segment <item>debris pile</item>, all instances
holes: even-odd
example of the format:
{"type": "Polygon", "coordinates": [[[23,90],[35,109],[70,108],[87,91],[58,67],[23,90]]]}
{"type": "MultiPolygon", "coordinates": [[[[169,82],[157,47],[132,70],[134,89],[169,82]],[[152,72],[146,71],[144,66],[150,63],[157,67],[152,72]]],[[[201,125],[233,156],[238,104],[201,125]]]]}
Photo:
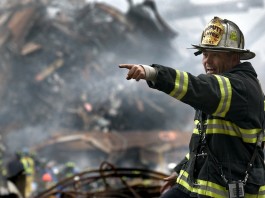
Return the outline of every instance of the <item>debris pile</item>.
{"type": "MultiPolygon", "coordinates": [[[[130,4],[128,11],[124,13],[111,5],[96,2],[84,4],[73,9],[61,9],[59,1],[34,1],[24,0],[11,2],[6,1],[5,9],[0,11],[0,84],[0,124],[4,142],[7,146],[10,154],[25,145],[30,148],[49,147],[48,140],[54,140],[57,147],[63,146],[62,152],[55,152],[46,148],[47,153],[36,150],[50,159],[60,159],[65,160],[64,156],[69,154],[82,160],[84,153],[88,157],[87,150],[100,148],[101,154],[94,158],[105,156],[113,162],[121,161],[123,149],[131,149],[135,153],[135,147],[145,147],[144,143],[136,139],[131,146],[130,138],[125,148],[124,137],[119,135],[123,144],[121,148],[116,149],[120,156],[110,154],[118,146],[113,143],[119,141],[116,134],[125,133],[129,131],[150,132],[175,128],[186,123],[176,118],[182,114],[182,109],[176,107],[177,101],[163,94],[149,89],[144,81],[140,81],[143,85],[126,80],[124,70],[118,69],[118,63],[143,63],[148,64],[165,60],[177,53],[171,45],[171,41],[178,35],[167,24],[159,14],[154,1],[147,0],[139,4],[130,4]],[[73,144],[72,152],[64,152],[73,144]],[[56,142],[56,136],[61,138],[56,142]],[[74,141],[69,141],[77,137],[74,141]],[[63,144],[59,144],[62,139],[63,144]]],[[[123,194],[139,194],[144,193],[141,186],[122,182],[125,186],[123,194]]],[[[150,142],[149,152],[155,156],[159,147],[152,142],[165,138],[163,145],[168,144],[167,136],[160,137],[158,132],[150,142]]],[[[136,177],[131,171],[118,173],[116,169],[108,176],[116,178],[117,176],[136,177]]],[[[159,192],[159,183],[155,186],[150,186],[150,193],[154,192],[157,196],[159,192]]],[[[94,182],[89,178],[84,178],[84,182],[94,182]]],[[[103,190],[100,195],[110,196],[103,190]]],[[[171,145],[165,146],[163,151],[168,149],[171,145]]],[[[88,187],[86,183],[79,188],[88,187]]],[[[91,195],[99,192],[90,191],[91,195]]],[[[142,196],[152,197],[151,194],[142,196]]],[[[95,184],[91,184],[92,190],[95,184]]],[[[178,134],[172,133],[174,137],[178,134]]],[[[68,192],[64,188],[64,193],[68,192]]]]}
{"type": "Polygon", "coordinates": [[[86,171],[72,176],[62,181],[43,192],[38,195],[39,198],[47,198],[52,196],[69,197],[81,197],[85,198],[89,197],[116,198],[124,198],[129,197],[140,198],[147,197],[154,198],[160,196],[160,188],[163,178],[167,177],[168,175],[146,169],[133,168],[117,168],[111,164],[107,162],[102,162],[100,169],[86,171]]]}
{"type": "Polygon", "coordinates": [[[168,98],[156,93],[139,84],[134,86],[125,81],[123,72],[117,68],[118,63],[137,62],[151,63],[165,58],[176,52],[171,47],[170,42],[177,35],[161,18],[153,1],[146,1],[141,4],[131,5],[127,13],[123,13],[119,10],[105,3],[89,3],[71,13],[50,7],[37,1],[26,4],[18,4],[1,13],[1,33],[0,37],[1,51],[1,96],[1,127],[7,130],[15,130],[31,126],[46,125],[45,129],[48,134],[49,129],[63,128],[83,130],[95,130],[108,131],[112,130],[149,129],[166,127],[161,123],[169,123],[171,118],[177,114],[171,111],[173,105],[177,105],[168,98]],[[158,117],[161,122],[156,122],[158,117]]]}

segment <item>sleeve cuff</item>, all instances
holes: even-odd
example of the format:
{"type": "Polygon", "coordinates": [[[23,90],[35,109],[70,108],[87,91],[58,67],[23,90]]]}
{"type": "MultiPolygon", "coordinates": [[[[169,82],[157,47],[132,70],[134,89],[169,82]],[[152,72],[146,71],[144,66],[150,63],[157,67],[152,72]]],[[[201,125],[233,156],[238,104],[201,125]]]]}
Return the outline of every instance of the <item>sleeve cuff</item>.
{"type": "Polygon", "coordinates": [[[146,78],[145,78],[146,80],[155,82],[156,80],[157,74],[157,70],[155,68],[148,65],[142,65],[141,63],[140,67],[141,65],[144,69],[146,74],[146,78]]]}

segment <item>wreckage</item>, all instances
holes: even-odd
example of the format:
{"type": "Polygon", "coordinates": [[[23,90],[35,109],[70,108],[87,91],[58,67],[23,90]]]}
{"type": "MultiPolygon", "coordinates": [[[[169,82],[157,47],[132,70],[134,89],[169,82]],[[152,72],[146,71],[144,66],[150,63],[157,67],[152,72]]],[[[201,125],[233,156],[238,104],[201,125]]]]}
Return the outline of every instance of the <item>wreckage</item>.
{"type": "MultiPolygon", "coordinates": [[[[22,128],[26,125],[37,125],[41,123],[51,123],[58,127],[75,128],[88,130],[91,119],[87,118],[85,114],[99,113],[98,117],[116,117],[108,114],[117,114],[117,109],[121,110],[121,97],[128,98],[132,95],[118,96],[125,87],[121,84],[116,66],[120,63],[135,60],[143,62],[149,62],[170,54],[170,42],[176,35],[173,30],[169,29],[158,14],[154,3],[149,2],[132,7],[127,13],[123,13],[115,8],[104,3],[90,3],[70,15],[58,9],[51,17],[47,13],[50,9],[39,3],[32,3],[10,9],[1,15],[1,33],[0,37],[1,53],[1,81],[2,89],[0,93],[2,101],[1,117],[5,117],[2,121],[2,126],[9,126],[15,123],[15,128],[22,128]],[[146,11],[147,8],[153,12],[157,20],[152,19],[146,11]]],[[[118,129],[114,120],[108,121],[114,125],[109,128],[118,129]]]]}
{"type": "Polygon", "coordinates": [[[71,177],[63,180],[58,183],[49,189],[41,193],[36,197],[41,198],[46,198],[54,196],[74,198],[75,197],[85,198],[90,197],[113,198],[127,198],[131,197],[135,198],[152,197],[159,197],[161,184],[163,180],[167,175],[154,171],[146,169],[134,168],[117,168],[111,164],[107,162],[103,162],[98,170],[91,170],[82,172],[71,177]]]}
{"type": "MultiPolygon", "coordinates": [[[[185,155],[189,134],[170,130],[185,126],[190,119],[189,115],[183,114],[183,107],[165,95],[161,95],[143,86],[134,86],[122,78],[117,68],[118,64],[132,62],[149,64],[155,62],[166,64],[169,57],[178,55],[178,51],[170,46],[177,34],[161,17],[153,0],[146,0],[139,4],[135,4],[130,0],[128,11],[124,12],[106,3],[82,3],[72,0],[65,1],[53,0],[14,0],[1,2],[0,19],[0,84],[0,97],[1,101],[0,120],[2,142],[6,147],[5,156],[26,145],[41,156],[54,160],[67,161],[70,157],[76,161],[84,163],[84,159],[90,159],[81,166],[90,169],[63,180],[37,195],[43,197],[61,194],[65,197],[89,197],[93,196],[112,197],[158,197],[160,185],[165,174],[146,169],[155,164],[166,166],[166,157],[177,161],[185,155]],[[106,163],[98,168],[99,163],[107,159],[110,163],[106,163]],[[79,6],[74,7],[68,2],[73,2],[79,6]],[[128,164],[135,167],[127,168],[128,164]]],[[[184,1],[181,5],[166,14],[180,17],[205,12],[189,2],[184,1]],[[186,11],[191,8],[193,12],[186,11]]],[[[224,2],[223,10],[227,9],[227,2],[224,2]]]]}
{"type": "MultiPolygon", "coordinates": [[[[131,2],[128,11],[124,13],[112,6],[105,3],[89,3],[67,12],[45,1],[25,1],[15,4],[1,11],[0,22],[0,48],[1,52],[0,73],[1,86],[0,91],[1,102],[0,121],[4,145],[9,143],[19,134],[19,145],[8,148],[9,154],[17,148],[27,145],[40,155],[44,155],[48,158],[65,160],[64,155],[56,156],[51,152],[47,152],[49,139],[55,140],[59,136],[66,136],[70,134],[90,133],[91,137],[88,142],[100,134],[105,138],[109,132],[111,136],[120,132],[125,133],[131,130],[142,130],[165,129],[163,121],[171,117],[175,117],[175,112],[171,111],[173,104],[170,99],[161,95],[147,99],[153,93],[143,88],[135,88],[121,80],[117,67],[118,63],[135,61],[144,62],[155,62],[176,53],[171,46],[171,42],[178,34],[171,29],[159,14],[154,1],[147,0],[142,3],[136,5],[131,2]],[[160,117],[160,123],[153,115],[160,117]],[[41,141],[48,144],[40,144],[41,141]],[[140,91],[141,97],[137,96],[140,91]]],[[[141,187],[134,187],[130,184],[144,176],[150,179],[161,180],[164,174],[160,173],[153,173],[149,170],[139,170],[135,166],[135,170],[141,173],[136,175],[125,169],[107,170],[105,176],[117,178],[125,185],[124,194],[132,193],[137,197],[141,197],[141,187]],[[123,181],[122,176],[130,178],[130,183],[123,181]]],[[[93,181],[97,187],[100,176],[104,175],[97,173],[97,176],[85,176],[77,175],[80,179],[78,183],[82,188],[93,181]],[[80,184],[81,180],[86,184],[80,184]]],[[[143,197],[156,197],[159,192],[159,183],[151,182],[157,186],[150,185],[150,194],[143,197]]],[[[70,180],[71,184],[62,183],[58,184],[68,186],[74,184],[70,194],[81,193],[76,187],[75,180],[70,180]]],[[[106,151],[108,147],[103,143],[97,148],[103,148],[105,155],[111,153],[106,151]]],[[[90,191],[81,192],[88,197],[96,192],[90,189],[90,191]]],[[[123,160],[110,156],[111,162],[115,163],[123,160]]],[[[156,143],[149,148],[158,149],[156,143]]],[[[127,147],[116,151],[122,153],[127,147]]],[[[47,192],[54,193],[54,187],[47,192]]],[[[110,195],[103,190],[102,194],[110,195]]],[[[56,144],[61,142],[52,141],[56,144]]],[[[172,148],[167,146],[166,150],[172,148]]],[[[45,197],[46,193],[40,196],[45,197]]]]}

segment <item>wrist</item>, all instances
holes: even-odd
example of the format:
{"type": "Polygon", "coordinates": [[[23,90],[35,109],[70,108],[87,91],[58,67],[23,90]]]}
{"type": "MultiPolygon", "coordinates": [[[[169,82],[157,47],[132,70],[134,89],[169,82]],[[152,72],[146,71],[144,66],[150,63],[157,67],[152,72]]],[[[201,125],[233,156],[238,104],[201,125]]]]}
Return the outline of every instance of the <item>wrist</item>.
{"type": "Polygon", "coordinates": [[[148,65],[144,65],[140,64],[140,66],[142,66],[144,68],[145,72],[146,75],[145,80],[154,81],[156,80],[157,72],[157,70],[155,68],[148,65]]]}

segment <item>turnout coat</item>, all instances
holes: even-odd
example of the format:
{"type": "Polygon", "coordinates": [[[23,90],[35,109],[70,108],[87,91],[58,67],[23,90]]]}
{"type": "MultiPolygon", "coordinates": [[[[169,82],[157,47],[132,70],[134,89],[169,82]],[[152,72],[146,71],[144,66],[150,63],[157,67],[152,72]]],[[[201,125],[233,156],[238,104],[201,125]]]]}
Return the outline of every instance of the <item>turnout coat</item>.
{"type": "Polygon", "coordinates": [[[155,82],[147,81],[148,85],[152,88],[162,91],[171,96],[191,106],[196,109],[194,124],[194,128],[189,146],[189,152],[185,157],[174,169],[179,174],[176,183],[179,189],[193,196],[203,195],[218,198],[229,197],[229,193],[227,187],[229,182],[234,181],[241,181],[244,183],[245,197],[265,197],[265,174],[263,144],[264,96],[259,83],[256,73],[250,62],[243,62],[228,71],[221,74],[203,74],[196,76],[171,68],[156,64],[150,65],[156,68],[157,72],[157,77],[155,82]],[[252,166],[248,166],[254,153],[252,166]],[[257,145],[258,139],[261,144],[260,146],[257,145]]]}

